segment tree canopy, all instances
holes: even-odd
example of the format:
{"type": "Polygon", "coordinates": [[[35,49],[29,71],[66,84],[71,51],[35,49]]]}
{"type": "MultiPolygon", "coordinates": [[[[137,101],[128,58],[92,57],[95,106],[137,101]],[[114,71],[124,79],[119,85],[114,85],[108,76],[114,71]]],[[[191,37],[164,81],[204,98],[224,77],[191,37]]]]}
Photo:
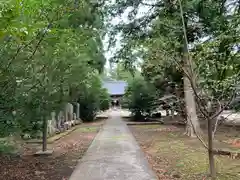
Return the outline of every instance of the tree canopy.
{"type": "MultiPolygon", "coordinates": [[[[128,20],[125,20],[116,25],[112,25],[112,34],[120,33],[122,37],[121,41],[122,47],[116,54],[113,59],[123,61],[130,64],[137,59],[133,56],[137,56],[143,59],[143,75],[154,81],[160,80],[166,78],[170,81],[180,82],[181,72],[177,69],[175,61],[181,61],[183,36],[182,23],[180,15],[179,3],[176,1],[146,1],[140,0],[138,1],[119,1],[111,5],[109,16],[112,18],[119,16],[127,12],[128,20]],[[145,12],[140,12],[142,8],[145,12]]],[[[187,36],[191,51],[198,68],[203,67],[199,72],[202,80],[204,76],[204,81],[208,81],[209,88],[219,89],[212,82],[227,80],[230,72],[234,74],[240,65],[236,62],[239,57],[239,30],[238,26],[239,22],[239,1],[224,1],[184,0],[182,3],[186,27],[187,36]],[[213,62],[215,64],[214,69],[209,70],[204,66],[212,67],[213,62]]]]}
{"type": "MultiPolygon", "coordinates": [[[[143,77],[154,85],[157,89],[161,91],[160,95],[171,93],[178,97],[184,104],[186,124],[186,134],[193,137],[197,137],[204,145],[208,149],[211,175],[213,179],[217,176],[214,166],[213,137],[215,130],[212,131],[213,121],[224,109],[236,94],[237,88],[239,85],[239,67],[240,63],[239,58],[240,50],[239,46],[240,34],[239,30],[240,8],[240,2],[236,0],[165,0],[147,1],[143,0],[129,1],[121,0],[109,4],[109,18],[123,17],[119,24],[113,24],[110,20],[111,33],[110,44],[117,44],[114,38],[117,34],[121,34],[121,46],[112,59],[112,61],[121,61],[130,67],[139,59],[143,60],[142,67],[142,73],[143,77]],[[206,145],[200,136],[201,132],[198,113],[201,113],[208,122],[208,145],[206,145]]],[[[217,127],[217,123],[215,123],[215,128],[217,127]]]]}
{"type": "Polygon", "coordinates": [[[24,1],[10,0],[0,2],[0,56],[1,54],[0,79],[1,84],[0,93],[0,104],[1,108],[0,113],[0,121],[1,133],[5,134],[14,131],[20,127],[25,127],[22,129],[29,129],[29,126],[33,126],[44,117],[45,118],[54,110],[59,111],[65,102],[78,102],[81,93],[80,90],[88,89],[94,84],[99,84],[95,86],[95,91],[102,91],[98,74],[103,71],[105,63],[104,51],[102,41],[105,31],[104,26],[103,6],[103,1],[94,2],[86,1],[63,1],[49,0],[45,1],[29,0],[24,1]]]}

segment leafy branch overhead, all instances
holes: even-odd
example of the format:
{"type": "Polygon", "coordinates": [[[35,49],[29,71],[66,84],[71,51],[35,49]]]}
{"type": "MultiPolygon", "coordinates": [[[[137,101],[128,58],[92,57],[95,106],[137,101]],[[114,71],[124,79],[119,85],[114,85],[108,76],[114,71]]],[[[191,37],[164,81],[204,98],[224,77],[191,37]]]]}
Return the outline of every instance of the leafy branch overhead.
{"type": "MultiPolygon", "coordinates": [[[[0,2],[0,64],[0,81],[1,85],[0,92],[1,117],[0,121],[1,133],[4,134],[14,133],[17,131],[35,131],[37,127],[35,122],[41,121],[42,117],[49,116],[51,111],[59,111],[65,102],[77,102],[79,97],[86,94],[79,94],[79,88],[88,87],[96,81],[100,81],[98,74],[102,72],[106,61],[104,54],[102,39],[105,33],[103,10],[104,1],[93,2],[85,1],[58,1],[54,0],[40,1],[35,0],[17,1],[8,0],[0,2]],[[12,114],[13,110],[17,112],[14,118],[12,114]]],[[[102,91],[101,86],[94,86],[95,91],[102,91]]],[[[102,97],[95,97],[96,100],[102,97]]]]}
{"type": "Polygon", "coordinates": [[[109,12],[109,26],[111,30],[110,40],[117,35],[121,37],[119,41],[110,41],[110,44],[119,43],[120,45],[111,60],[116,62],[120,62],[129,66],[125,66],[131,69],[135,62],[140,60],[142,65],[142,74],[145,80],[155,86],[159,92],[160,96],[171,94],[178,98],[177,111],[186,119],[186,134],[190,136],[197,136],[207,148],[209,153],[210,170],[212,178],[216,178],[216,172],[214,168],[213,139],[219,121],[217,118],[224,109],[228,107],[235,96],[240,82],[239,75],[239,46],[240,34],[239,30],[240,8],[240,3],[238,0],[228,1],[217,0],[213,1],[199,0],[185,0],[127,1],[121,0],[109,5],[111,12],[109,12]],[[200,120],[206,120],[208,123],[208,146],[200,137],[201,131],[200,120]],[[113,23],[116,17],[121,18],[120,23],[113,23]],[[180,108],[183,104],[184,108],[180,108]]]}

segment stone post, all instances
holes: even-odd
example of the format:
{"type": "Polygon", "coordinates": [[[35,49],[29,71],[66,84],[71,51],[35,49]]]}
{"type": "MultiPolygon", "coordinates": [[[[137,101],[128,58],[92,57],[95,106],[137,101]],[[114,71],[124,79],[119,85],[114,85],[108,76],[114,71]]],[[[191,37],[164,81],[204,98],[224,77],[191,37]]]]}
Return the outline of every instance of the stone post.
{"type": "Polygon", "coordinates": [[[77,120],[80,119],[80,104],[78,102],[76,105],[76,116],[77,120]]]}

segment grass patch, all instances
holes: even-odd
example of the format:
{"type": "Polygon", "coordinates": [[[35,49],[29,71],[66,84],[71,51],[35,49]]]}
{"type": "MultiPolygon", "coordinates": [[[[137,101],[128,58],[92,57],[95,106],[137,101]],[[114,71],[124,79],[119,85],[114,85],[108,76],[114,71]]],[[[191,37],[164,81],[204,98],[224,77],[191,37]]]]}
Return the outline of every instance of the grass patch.
{"type": "Polygon", "coordinates": [[[162,126],[158,124],[154,124],[148,125],[144,124],[146,125],[130,125],[136,127],[137,128],[150,129],[157,129],[162,127],[162,126]]]}
{"type": "Polygon", "coordinates": [[[85,133],[90,132],[97,132],[98,131],[98,127],[81,127],[77,129],[77,131],[82,132],[87,132],[85,133]]]}
{"type": "Polygon", "coordinates": [[[6,141],[0,141],[0,154],[13,154],[14,153],[16,149],[14,145],[6,141]]]}
{"type": "Polygon", "coordinates": [[[52,143],[57,140],[58,140],[72,132],[76,130],[80,125],[77,125],[79,126],[73,127],[73,128],[59,134],[57,134],[53,136],[48,138],[47,141],[48,143],[52,143]]]}
{"type": "MultiPolygon", "coordinates": [[[[207,152],[197,139],[189,138],[184,135],[184,129],[180,128],[175,128],[171,126],[160,125],[156,125],[136,126],[138,125],[130,127],[138,142],[143,146],[146,153],[151,155],[151,161],[150,161],[153,166],[153,168],[157,173],[159,175],[159,179],[163,179],[163,175],[159,169],[163,169],[166,171],[164,175],[171,179],[194,180],[209,180],[208,173],[208,157],[207,152]],[[176,177],[172,174],[177,174],[177,178],[173,178],[176,177]],[[149,146],[149,141],[153,142],[149,146]]],[[[226,156],[215,156],[215,161],[218,174],[217,180],[240,180],[240,159],[232,159],[226,156]]]]}

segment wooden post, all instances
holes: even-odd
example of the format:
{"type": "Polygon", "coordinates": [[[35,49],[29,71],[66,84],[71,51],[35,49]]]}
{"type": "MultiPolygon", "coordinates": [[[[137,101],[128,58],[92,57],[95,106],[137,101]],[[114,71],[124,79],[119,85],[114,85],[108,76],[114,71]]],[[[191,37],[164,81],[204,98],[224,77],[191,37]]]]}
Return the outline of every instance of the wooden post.
{"type": "Polygon", "coordinates": [[[44,115],[43,117],[43,130],[42,145],[42,150],[43,152],[47,150],[47,119],[44,115]]]}

